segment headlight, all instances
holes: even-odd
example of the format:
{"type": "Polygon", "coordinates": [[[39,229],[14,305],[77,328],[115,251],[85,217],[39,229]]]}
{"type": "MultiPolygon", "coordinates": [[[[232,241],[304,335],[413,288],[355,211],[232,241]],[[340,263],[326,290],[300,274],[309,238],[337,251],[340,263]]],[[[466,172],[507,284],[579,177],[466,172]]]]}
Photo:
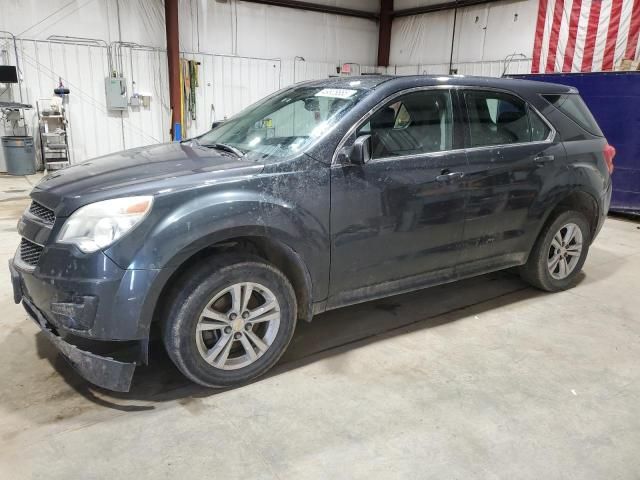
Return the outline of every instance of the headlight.
{"type": "Polygon", "coordinates": [[[151,209],[153,201],[153,196],[137,196],[133,197],[117,198],[93,203],[80,208],[67,219],[57,237],[59,243],[75,244],[81,250],[86,253],[94,252],[110,245],[131,230],[144,219],[151,209]]]}

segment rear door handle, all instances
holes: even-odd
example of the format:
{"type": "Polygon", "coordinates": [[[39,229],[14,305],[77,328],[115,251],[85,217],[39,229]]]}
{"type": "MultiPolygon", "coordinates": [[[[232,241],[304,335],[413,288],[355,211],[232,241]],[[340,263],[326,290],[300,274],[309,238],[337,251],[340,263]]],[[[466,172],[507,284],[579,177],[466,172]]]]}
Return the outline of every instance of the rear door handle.
{"type": "Polygon", "coordinates": [[[443,173],[447,171],[442,171],[444,172],[440,175],[436,176],[435,180],[438,182],[445,183],[462,179],[464,177],[464,173],[462,172],[453,172],[443,173]]]}
{"type": "Polygon", "coordinates": [[[534,158],[534,162],[538,165],[541,166],[547,163],[553,162],[556,158],[552,155],[539,155],[534,158]]]}

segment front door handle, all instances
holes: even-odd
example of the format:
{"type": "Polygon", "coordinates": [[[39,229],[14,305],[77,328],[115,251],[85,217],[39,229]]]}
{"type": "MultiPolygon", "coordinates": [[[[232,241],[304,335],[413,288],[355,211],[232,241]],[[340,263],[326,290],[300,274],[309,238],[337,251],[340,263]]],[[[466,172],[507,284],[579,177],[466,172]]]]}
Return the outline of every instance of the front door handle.
{"type": "Polygon", "coordinates": [[[461,172],[449,172],[446,170],[439,175],[434,179],[438,182],[442,183],[446,183],[459,180],[463,178],[465,173],[461,172]]]}
{"type": "Polygon", "coordinates": [[[534,162],[539,166],[542,166],[547,163],[553,162],[556,158],[552,155],[539,155],[534,158],[534,162]]]}

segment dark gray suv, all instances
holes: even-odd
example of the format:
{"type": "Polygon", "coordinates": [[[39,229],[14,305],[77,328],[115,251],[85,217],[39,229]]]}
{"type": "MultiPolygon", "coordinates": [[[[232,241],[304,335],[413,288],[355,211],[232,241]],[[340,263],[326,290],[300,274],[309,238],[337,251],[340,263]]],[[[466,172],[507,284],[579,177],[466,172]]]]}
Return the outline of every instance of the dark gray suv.
{"type": "Polygon", "coordinates": [[[15,298],[85,379],[109,389],[128,391],[136,364],[147,363],[150,331],[157,324],[169,356],[188,379],[213,388],[241,384],[265,372],[277,362],[291,340],[297,321],[331,309],[516,266],[525,280],[541,289],[554,292],[572,286],[609,208],[614,152],[576,91],[565,86],[529,81],[464,77],[408,77],[362,76],[301,83],[271,95],[199,137],[182,142],[133,149],[82,163],[46,176],[31,192],[32,203],[17,225],[22,241],[10,266],[15,298]]]}

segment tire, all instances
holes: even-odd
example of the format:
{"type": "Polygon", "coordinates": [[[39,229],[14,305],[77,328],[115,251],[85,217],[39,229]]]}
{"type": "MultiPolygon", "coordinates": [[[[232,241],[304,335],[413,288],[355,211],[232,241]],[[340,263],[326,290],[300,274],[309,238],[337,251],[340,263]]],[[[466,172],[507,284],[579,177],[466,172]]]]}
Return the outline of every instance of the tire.
{"type": "Polygon", "coordinates": [[[591,232],[588,221],[582,213],[575,211],[565,211],[557,216],[543,228],[529,256],[527,263],[520,268],[520,274],[523,280],[535,287],[544,291],[553,292],[565,290],[574,286],[588,254],[591,241],[591,232]],[[564,244],[567,234],[575,234],[566,246],[564,244]],[[559,240],[556,235],[560,234],[560,249],[557,248],[559,240]],[[568,229],[572,224],[578,231],[568,229]],[[561,257],[560,261],[554,264],[559,255],[561,257]],[[578,244],[582,244],[577,256],[578,244]],[[562,257],[567,261],[563,265],[562,257]]]}
{"type": "Polygon", "coordinates": [[[290,282],[281,272],[256,256],[222,254],[186,272],[176,282],[162,326],[163,341],[169,356],[181,372],[192,381],[207,387],[220,388],[241,385],[265,373],[276,364],[285,351],[294,333],[297,315],[296,297],[290,282]],[[241,305],[248,293],[249,298],[247,307],[241,305]],[[241,313],[255,315],[245,320],[241,313]],[[234,298],[240,298],[239,303],[234,303],[234,298]],[[278,305],[273,307],[274,298],[278,305]],[[260,313],[260,307],[266,312],[260,313]]]}

